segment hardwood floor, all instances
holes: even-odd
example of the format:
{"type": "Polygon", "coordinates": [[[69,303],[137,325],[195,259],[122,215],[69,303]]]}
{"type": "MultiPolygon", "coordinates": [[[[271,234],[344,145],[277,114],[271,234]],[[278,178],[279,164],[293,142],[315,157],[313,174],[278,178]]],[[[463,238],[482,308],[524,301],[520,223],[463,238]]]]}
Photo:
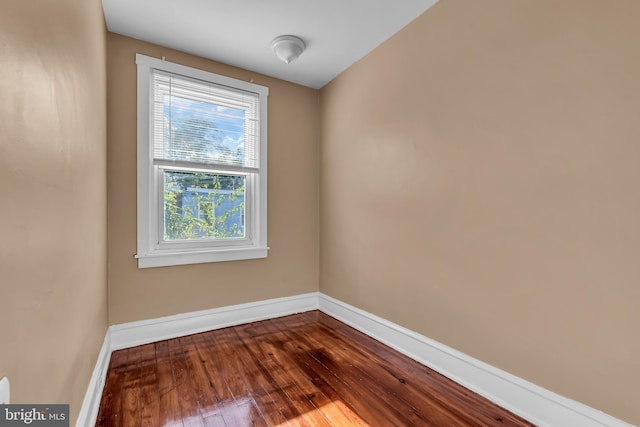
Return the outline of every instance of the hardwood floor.
{"type": "Polygon", "coordinates": [[[97,420],[98,426],[363,426],[527,426],[532,425],[420,364],[318,311],[306,313],[168,340],[113,352],[97,420]]]}

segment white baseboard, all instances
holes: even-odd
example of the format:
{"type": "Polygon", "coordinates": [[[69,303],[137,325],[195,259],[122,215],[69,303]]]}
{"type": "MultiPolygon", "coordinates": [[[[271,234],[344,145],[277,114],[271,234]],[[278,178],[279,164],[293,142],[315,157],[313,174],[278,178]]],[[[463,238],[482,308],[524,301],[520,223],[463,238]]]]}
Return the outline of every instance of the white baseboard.
{"type": "Polygon", "coordinates": [[[112,351],[111,346],[109,329],[107,331],[93,371],[76,423],[76,427],[84,427],[95,426],[104,385],[112,351]]]}
{"type": "Polygon", "coordinates": [[[317,292],[290,297],[280,298],[201,311],[111,326],[108,330],[75,427],[87,427],[95,424],[111,352],[115,350],[216,329],[318,309],[427,366],[503,407],[541,427],[633,427],[632,425],[587,406],[549,391],[412,331],[367,312],[323,294],[317,292]]]}
{"type": "Polygon", "coordinates": [[[319,294],[319,310],[391,347],[516,414],[541,427],[604,427],[633,427],[632,425],[576,401],[566,398],[506,372],[426,337],[372,314],[323,294],[319,294]]]}
{"type": "Polygon", "coordinates": [[[112,350],[127,348],[149,343],[221,328],[313,310],[318,308],[318,292],[289,297],[279,298],[200,311],[122,324],[114,325],[109,328],[111,336],[111,346],[112,350]]]}

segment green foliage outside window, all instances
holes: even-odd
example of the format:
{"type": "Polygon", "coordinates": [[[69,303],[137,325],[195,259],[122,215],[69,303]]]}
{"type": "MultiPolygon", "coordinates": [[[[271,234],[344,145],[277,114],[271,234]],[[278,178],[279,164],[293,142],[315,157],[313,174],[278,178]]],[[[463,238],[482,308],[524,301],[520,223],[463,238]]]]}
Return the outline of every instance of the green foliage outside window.
{"type": "Polygon", "coordinates": [[[165,172],[164,207],[165,221],[164,240],[209,239],[215,239],[244,237],[245,178],[241,176],[232,176],[213,174],[177,172],[165,172]],[[227,208],[223,209],[226,204],[227,208]]]}

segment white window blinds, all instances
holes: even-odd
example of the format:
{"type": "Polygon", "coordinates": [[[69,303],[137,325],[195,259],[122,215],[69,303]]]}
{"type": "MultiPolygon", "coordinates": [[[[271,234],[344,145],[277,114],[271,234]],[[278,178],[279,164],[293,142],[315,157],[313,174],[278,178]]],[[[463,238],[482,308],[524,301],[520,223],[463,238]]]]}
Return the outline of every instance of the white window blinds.
{"type": "Polygon", "coordinates": [[[152,119],[152,139],[154,160],[176,161],[203,164],[224,170],[226,166],[254,171],[259,167],[260,115],[258,94],[153,70],[151,75],[153,96],[152,119]]]}

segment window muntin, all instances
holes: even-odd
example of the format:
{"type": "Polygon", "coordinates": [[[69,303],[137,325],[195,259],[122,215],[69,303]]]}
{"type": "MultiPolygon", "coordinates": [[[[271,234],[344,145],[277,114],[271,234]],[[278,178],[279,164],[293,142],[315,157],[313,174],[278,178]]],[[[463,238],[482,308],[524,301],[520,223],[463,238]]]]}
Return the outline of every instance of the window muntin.
{"type": "Polygon", "coordinates": [[[266,257],[266,106],[267,88],[137,54],[138,73],[138,255],[139,268],[156,266],[266,257]]]}

